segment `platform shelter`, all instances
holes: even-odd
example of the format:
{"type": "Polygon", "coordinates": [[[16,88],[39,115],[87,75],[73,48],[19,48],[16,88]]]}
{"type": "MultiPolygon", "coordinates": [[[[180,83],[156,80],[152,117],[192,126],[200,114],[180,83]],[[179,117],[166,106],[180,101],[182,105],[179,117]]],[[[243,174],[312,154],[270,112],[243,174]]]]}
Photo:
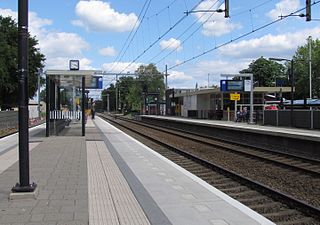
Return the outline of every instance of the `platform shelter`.
{"type": "Polygon", "coordinates": [[[90,87],[92,85],[93,77],[95,71],[87,70],[46,70],[46,76],[46,136],[85,136],[86,110],[86,101],[87,103],[85,92],[86,87],[90,87]]]}

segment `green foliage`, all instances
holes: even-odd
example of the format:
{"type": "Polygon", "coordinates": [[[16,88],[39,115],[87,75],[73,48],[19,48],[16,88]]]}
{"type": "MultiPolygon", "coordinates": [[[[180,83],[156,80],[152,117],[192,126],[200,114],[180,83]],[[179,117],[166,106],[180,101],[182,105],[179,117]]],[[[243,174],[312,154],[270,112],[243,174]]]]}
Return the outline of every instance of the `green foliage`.
{"type": "MultiPolygon", "coordinates": [[[[295,88],[296,86],[295,98],[298,99],[309,98],[310,89],[309,86],[309,47],[307,43],[303,46],[299,46],[293,58],[293,65],[295,77],[295,88]]],[[[320,98],[320,40],[318,39],[312,41],[311,57],[312,61],[312,97],[320,98]]]]}
{"type": "MultiPolygon", "coordinates": [[[[18,90],[18,82],[19,78],[18,69],[18,28],[16,22],[10,17],[4,17],[0,16],[0,83],[0,108],[7,108],[17,106],[18,90]]],[[[29,64],[28,83],[29,87],[28,92],[30,98],[34,96],[36,92],[37,88],[37,72],[39,68],[43,68],[43,62],[45,59],[44,55],[40,53],[40,50],[36,46],[38,45],[38,41],[35,38],[28,36],[29,56],[29,64]]]]}
{"type": "Polygon", "coordinates": [[[101,93],[102,101],[102,108],[105,110],[107,110],[107,94],[109,94],[109,103],[110,111],[115,111],[116,95],[116,89],[114,85],[115,84],[110,84],[110,87],[108,89],[104,89],[101,93]]]}
{"type": "Polygon", "coordinates": [[[160,100],[164,95],[165,89],[164,83],[164,79],[163,75],[159,72],[154,64],[150,64],[146,66],[141,65],[137,70],[138,71],[135,72],[139,74],[134,85],[134,86],[129,89],[129,94],[127,100],[128,100],[128,104],[131,108],[131,110],[140,110],[143,104],[144,104],[144,100],[147,95],[151,93],[159,93],[160,100]]]}
{"type": "Polygon", "coordinates": [[[164,83],[163,74],[161,74],[153,64],[150,64],[146,66],[141,65],[136,72],[138,75],[137,77],[127,76],[120,77],[115,86],[111,85],[108,89],[102,92],[103,105],[106,106],[106,93],[109,92],[110,96],[110,109],[112,112],[115,108],[116,91],[118,91],[118,107],[127,112],[132,111],[140,111],[144,103],[144,99],[148,93],[159,93],[160,97],[164,96],[164,89],[165,91],[164,83]]]}
{"type": "Polygon", "coordinates": [[[257,82],[258,86],[263,86],[267,87],[274,86],[275,84],[275,79],[279,77],[284,77],[285,75],[285,67],[282,65],[271,60],[266,59],[262,57],[261,57],[256,60],[255,60],[248,66],[250,67],[239,72],[242,73],[252,73],[254,78],[254,82],[257,82]]]}
{"type": "Polygon", "coordinates": [[[42,101],[46,102],[46,89],[42,89],[44,90],[41,90],[40,95],[40,101],[42,101]]]}

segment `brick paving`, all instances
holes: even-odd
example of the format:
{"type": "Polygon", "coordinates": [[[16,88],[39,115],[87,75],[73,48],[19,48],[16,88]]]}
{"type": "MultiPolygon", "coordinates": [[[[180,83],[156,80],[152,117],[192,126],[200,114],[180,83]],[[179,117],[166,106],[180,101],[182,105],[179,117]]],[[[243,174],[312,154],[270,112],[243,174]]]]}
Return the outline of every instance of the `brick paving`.
{"type": "Polygon", "coordinates": [[[86,152],[86,145],[84,137],[74,137],[70,138],[60,137],[51,137],[46,139],[32,150],[30,154],[30,181],[37,183],[39,193],[36,199],[20,200],[8,200],[11,188],[18,180],[18,163],[16,163],[0,174],[0,225],[18,225],[22,224],[27,225],[70,225],[74,224],[81,225],[87,225],[89,220],[88,205],[87,163],[86,152]]]}
{"type": "Polygon", "coordinates": [[[130,188],[118,167],[107,149],[107,147],[103,141],[88,141],[87,144],[88,171],[89,189],[89,206],[90,224],[105,225],[103,224],[125,225],[148,225],[150,224],[139,204],[135,198],[130,188]]]}
{"type": "Polygon", "coordinates": [[[62,137],[64,136],[35,139],[30,144],[30,182],[36,182],[38,193],[36,199],[23,199],[9,200],[12,186],[19,180],[17,157],[18,149],[17,146],[0,155],[0,225],[102,225],[106,224],[115,225],[150,225],[149,221],[134,196],[128,184],[111,155],[102,137],[91,120],[87,121],[86,128],[86,137],[62,137]]]}

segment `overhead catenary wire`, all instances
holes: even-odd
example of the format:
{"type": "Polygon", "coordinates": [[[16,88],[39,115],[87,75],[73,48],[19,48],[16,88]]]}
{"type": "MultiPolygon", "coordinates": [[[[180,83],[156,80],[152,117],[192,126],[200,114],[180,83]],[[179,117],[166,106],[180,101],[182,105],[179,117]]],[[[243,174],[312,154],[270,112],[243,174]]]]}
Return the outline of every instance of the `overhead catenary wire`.
{"type": "MultiPolygon", "coordinates": [[[[256,9],[274,0],[268,0],[254,6],[251,8],[241,12],[238,14],[235,15],[237,16],[244,13],[250,11],[248,12],[252,13],[252,10],[256,9]]],[[[204,24],[208,22],[209,20],[213,15],[212,13],[211,16],[199,25],[200,26],[185,39],[181,42],[181,46],[182,45],[201,28],[204,24]]],[[[178,39],[184,35],[188,30],[202,18],[205,14],[201,14],[203,15],[200,17],[189,26],[182,34],[177,37],[178,39]]],[[[155,65],[159,64],[161,62],[170,55],[177,50],[178,47],[171,51],[155,63],[155,65]]],[[[163,49],[159,52],[153,57],[149,60],[151,62],[161,54],[167,49],[171,46],[170,45],[163,49]]],[[[220,1],[218,0],[207,10],[211,10],[216,3],[220,1]]],[[[215,38],[215,46],[217,45],[216,40],[215,38]]],[[[251,24],[252,28],[253,30],[253,24],[251,24]]],[[[221,7],[222,3],[221,4],[218,8],[221,7]]],[[[230,17],[231,19],[231,16],[230,17]]],[[[232,40],[232,37],[231,38],[232,40]]]]}
{"type": "Polygon", "coordinates": [[[167,10],[167,8],[172,6],[177,0],[173,0],[173,1],[163,8],[159,10],[155,13],[147,17],[147,19],[151,19],[151,18],[156,16],[160,14],[166,10],[167,10]]]}
{"type": "Polygon", "coordinates": [[[233,17],[233,18],[248,12],[249,11],[253,11],[255,9],[260,8],[260,7],[265,5],[273,1],[276,1],[274,0],[268,0],[263,2],[259,4],[256,4],[258,5],[252,7],[249,9],[247,9],[232,15],[229,16],[232,17],[233,17]]]}
{"type": "MultiPolygon", "coordinates": [[[[293,12],[288,15],[282,16],[280,18],[273,21],[257,28],[253,30],[243,34],[234,39],[232,39],[229,41],[223,43],[200,54],[194,56],[175,65],[168,68],[168,70],[173,69],[182,65],[186,63],[194,60],[213,51],[218,49],[222,47],[232,43],[249,35],[263,29],[272,25],[293,15],[306,9],[306,7],[304,7],[302,8],[297,10],[293,12]]],[[[319,3],[320,1],[316,1],[311,5],[315,5],[319,3]]]]}
{"type": "MultiPolygon", "coordinates": [[[[210,16],[202,23],[190,34],[181,42],[181,46],[182,45],[194,35],[201,27],[211,19],[215,12],[212,12],[210,16]]],[[[156,65],[162,61],[170,55],[177,50],[178,47],[176,47],[168,53],[155,63],[155,65],[156,65]]],[[[188,30],[202,18],[205,14],[202,14],[202,16],[198,18],[198,20],[194,22],[191,26],[190,25],[184,33],[183,31],[183,34],[178,37],[178,38],[184,34],[188,30]]],[[[156,56],[160,55],[165,49],[158,54],[156,56]]],[[[150,60],[151,62],[155,57],[150,60]]],[[[214,5],[212,5],[211,9],[214,5]]],[[[219,8],[221,5],[218,7],[219,8]]]]}
{"type": "MultiPolygon", "coordinates": [[[[256,5],[249,9],[242,11],[239,13],[235,15],[236,16],[240,15],[244,13],[249,12],[251,15],[252,17],[252,10],[256,9],[274,0],[268,0],[256,5]]],[[[181,42],[181,46],[182,45],[204,25],[206,23],[207,23],[212,16],[214,14],[211,14],[210,18],[209,18],[201,24],[200,25],[196,31],[192,32],[191,36],[190,35],[185,39],[181,42]]],[[[192,23],[182,34],[177,37],[178,39],[184,35],[188,30],[202,18],[205,14],[202,14],[202,16],[192,23]]],[[[170,55],[178,49],[176,48],[174,49],[159,60],[154,64],[156,65],[158,64],[170,55]]],[[[149,60],[151,62],[161,54],[167,49],[171,46],[170,45],[163,49],[159,52],[153,57],[149,60]]],[[[207,10],[211,10],[216,3],[220,1],[218,0],[207,10]]],[[[215,42],[215,46],[217,45],[215,37],[214,36],[215,42]]],[[[251,25],[253,31],[253,22],[251,25]]],[[[233,15],[231,15],[230,18],[233,17],[235,16],[233,15]]],[[[222,3],[221,4],[218,8],[221,7],[222,3]]],[[[231,38],[232,40],[232,35],[231,38]]],[[[252,18],[251,19],[252,21],[252,18]]]]}
{"type": "MultiPolygon", "coordinates": [[[[150,6],[151,2],[151,0],[146,0],[139,14],[138,18],[133,27],[124,44],[116,59],[116,60],[113,61],[117,64],[118,62],[122,60],[123,57],[127,51],[141,25],[150,6]],[[136,28],[138,21],[140,21],[138,27],[136,28]],[[140,20],[142,13],[143,15],[141,21],[140,20]],[[129,38],[130,40],[128,44],[128,42],[129,38]],[[132,35],[132,37],[130,36],[132,35]],[[131,40],[130,38],[131,37],[131,40]]],[[[115,64],[114,64],[112,68],[108,71],[112,71],[115,66],[115,64]]]]}
{"type": "MultiPolygon", "coordinates": [[[[183,31],[177,38],[178,39],[180,38],[196,24],[200,21],[200,19],[204,17],[205,15],[206,14],[202,14],[201,16],[196,19],[198,20],[196,20],[183,31]]],[[[169,45],[162,49],[162,50],[149,60],[151,62],[166,50],[172,46],[172,43],[169,44],[169,45]]],[[[218,0],[213,3],[213,5],[208,9],[211,9],[220,1],[218,0]]],[[[200,26],[200,29],[203,24],[203,22],[200,26]]],[[[178,45],[178,47],[174,49],[174,51],[179,47],[178,45]]],[[[204,23],[207,21],[208,21],[207,19],[204,23]]],[[[159,62],[154,63],[156,64],[159,62]]],[[[210,14],[212,15],[214,13],[210,14]]],[[[221,5],[218,7],[219,8],[221,5]]],[[[211,19],[211,15],[210,17],[211,19]]],[[[182,42],[181,44],[183,44],[182,42]]]]}
{"type": "MultiPolygon", "coordinates": [[[[175,24],[168,29],[148,47],[141,53],[132,61],[119,73],[121,73],[127,69],[130,66],[134,63],[139,59],[148,51],[157,43],[163,38],[171,31],[181,23],[188,15],[186,14],[180,18],[175,24]]],[[[200,0],[191,10],[191,11],[195,9],[201,3],[206,0],[200,0]]]]}
{"type": "MultiPolygon", "coordinates": [[[[116,65],[121,61],[131,44],[137,32],[143,23],[145,16],[148,21],[148,27],[149,25],[149,19],[153,17],[154,16],[160,15],[163,12],[168,8],[172,6],[178,0],[174,0],[171,2],[165,7],[158,11],[154,14],[150,16],[146,17],[146,14],[150,6],[151,2],[151,0],[146,0],[144,5],[142,9],[139,14],[138,18],[140,18],[146,6],[147,5],[147,9],[146,9],[137,29],[135,29],[137,22],[141,20],[139,19],[137,20],[134,26],[126,40],[125,43],[122,48],[118,55],[118,56],[113,62],[112,68],[107,71],[109,72],[113,71],[116,65]],[[135,32],[131,39],[129,44],[127,44],[128,40],[130,39],[131,35],[134,30],[135,30],[135,32]],[[125,48],[126,46],[126,50],[122,50],[125,48]],[[148,6],[147,4],[148,3],[148,6]]],[[[123,71],[119,72],[122,73],[123,71]]]]}

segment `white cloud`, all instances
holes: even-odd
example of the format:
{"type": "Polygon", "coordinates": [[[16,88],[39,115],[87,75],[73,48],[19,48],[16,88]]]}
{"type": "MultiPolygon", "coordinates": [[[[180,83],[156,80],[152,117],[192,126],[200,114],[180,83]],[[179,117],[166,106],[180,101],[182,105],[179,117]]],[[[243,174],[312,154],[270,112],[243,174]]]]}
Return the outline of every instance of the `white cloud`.
{"type": "MultiPolygon", "coordinates": [[[[36,36],[36,38],[39,42],[39,47],[41,52],[45,55],[46,59],[45,64],[47,68],[56,69],[68,69],[69,65],[68,64],[70,59],[79,59],[82,65],[80,69],[89,69],[91,61],[83,57],[82,52],[85,50],[89,49],[89,44],[81,37],[77,34],[73,33],[59,32],[53,32],[46,29],[45,26],[48,26],[52,24],[51,20],[38,17],[38,15],[34,12],[29,12],[29,30],[32,36],[36,36]]],[[[0,15],[5,16],[10,16],[17,21],[17,12],[9,9],[0,9],[0,15]]]]}
{"type": "Polygon", "coordinates": [[[178,80],[184,81],[190,80],[194,79],[190,76],[185,74],[184,72],[180,71],[170,71],[170,73],[168,77],[168,80],[173,81],[180,81],[178,80]]]}
{"type": "Polygon", "coordinates": [[[109,71],[112,70],[112,72],[118,73],[125,69],[126,70],[122,73],[128,73],[126,72],[134,73],[142,63],[133,63],[129,66],[130,63],[128,62],[114,62],[112,63],[104,63],[102,66],[103,70],[109,71]]]}
{"type": "Polygon", "coordinates": [[[196,77],[204,77],[204,79],[206,79],[209,73],[210,77],[210,80],[219,81],[220,81],[221,77],[220,75],[223,74],[232,74],[239,73],[240,70],[244,69],[248,65],[249,61],[239,61],[235,62],[231,61],[215,60],[204,60],[196,64],[195,69],[196,72],[194,73],[196,77]]]}
{"type": "MultiPolygon", "coordinates": [[[[240,29],[241,25],[237,23],[232,23],[229,19],[224,17],[224,13],[195,13],[194,15],[196,16],[199,21],[199,22],[203,23],[203,28],[202,33],[206,36],[221,36],[225,34],[229,33],[236,29],[240,29]]],[[[208,0],[203,2],[195,9],[198,10],[207,10],[211,9],[213,10],[218,9],[217,5],[217,1],[213,0],[208,0]]],[[[224,4],[223,4],[218,8],[224,9],[224,4]]]]}
{"type": "Polygon", "coordinates": [[[81,58],[79,63],[80,65],[80,69],[83,70],[96,70],[98,69],[91,66],[92,61],[89,59],[85,58],[81,58]]]}
{"type": "Polygon", "coordinates": [[[169,40],[164,40],[159,43],[161,48],[162,49],[166,49],[179,51],[182,50],[181,41],[174,38],[170,38],[169,40]]]}
{"type": "MultiPolygon", "coordinates": [[[[48,19],[43,19],[39,17],[38,17],[37,13],[33,12],[29,12],[29,25],[28,29],[32,37],[33,36],[37,36],[37,37],[41,36],[44,31],[44,26],[51,25],[52,23],[52,21],[48,19]]],[[[17,17],[17,12],[10,9],[1,9],[0,7],[0,15],[6,17],[10,16],[11,17],[17,22],[18,22],[17,17]]]]}
{"type": "Polygon", "coordinates": [[[62,69],[68,69],[69,67],[68,63],[70,59],[80,59],[80,69],[93,69],[90,65],[91,61],[83,57],[83,51],[89,49],[90,45],[77,34],[73,33],[57,32],[49,32],[47,33],[43,33],[39,41],[39,45],[41,52],[45,55],[46,59],[45,64],[47,68],[62,69]]]}
{"type": "Polygon", "coordinates": [[[74,33],[66,33],[62,32],[58,33],[53,32],[46,35],[45,36],[45,40],[41,41],[40,42],[39,44],[41,49],[46,56],[53,57],[57,57],[61,56],[68,57],[72,57],[81,55],[82,51],[88,49],[89,49],[89,44],[84,41],[80,36],[74,33]]]}
{"type": "MultiPolygon", "coordinates": [[[[46,60],[46,69],[51,69],[68,70],[69,68],[69,60],[72,58],[66,57],[51,57],[53,58],[48,58],[48,60],[46,60]]],[[[91,66],[92,61],[86,58],[75,58],[80,60],[80,69],[83,70],[95,70],[97,69],[91,66]]]]}
{"type": "Polygon", "coordinates": [[[293,12],[300,8],[300,1],[298,0],[281,0],[278,4],[277,2],[275,9],[273,9],[269,12],[267,14],[270,18],[274,20],[279,19],[279,16],[283,16],[288,15],[293,12]]]}
{"type": "Polygon", "coordinates": [[[270,57],[279,57],[279,56],[291,58],[298,46],[306,45],[306,40],[310,35],[314,38],[320,38],[320,27],[317,28],[301,30],[293,33],[289,33],[274,35],[269,34],[261,37],[248,40],[244,40],[236,43],[230,44],[220,48],[220,52],[222,55],[235,57],[238,58],[249,58],[254,59],[261,56],[270,57]]]}
{"type": "Polygon", "coordinates": [[[138,19],[136,15],[133,13],[128,14],[116,12],[111,6],[110,3],[98,0],[92,1],[86,1],[82,0],[77,3],[75,11],[79,18],[79,20],[73,21],[73,25],[85,27],[88,31],[97,31],[101,32],[110,31],[122,32],[129,31],[134,27],[138,19]]]}
{"type": "Polygon", "coordinates": [[[9,17],[9,16],[16,20],[17,22],[17,12],[13,11],[10,9],[1,9],[0,7],[0,15],[2,15],[4,17],[9,17]]]}
{"type": "Polygon", "coordinates": [[[229,33],[236,29],[240,29],[241,28],[240,24],[231,23],[229,19],[224,18],[221,14],[217,14],[213,20],[203,24],[203,28],[202,33],[206,36],[221,36],[229,33]]]}
{"type": "Polygon", "coordinates": [[[220,85],[220,80],[225,78],[220,76],[223,74],[238,74],[240,70],[247,68],[251,61],[252,60],[225,61],[227,60],[204,60],[196,63],[191,66],[187,67],[181,71],[169,71],[168,82],[170,88],[195,88],[196,83],[198,83],[198,87],[203,87],[207,86],[208,82],[208,73],[209,75],[209,79],[210,85],[220,85]]]}
{"type": "Polygon", "coordinates": [[[115,56],[117,53],[115,49],[113,48],[115,47],[109,46],[108,47],[100,49],[99,52],[101,55],[106,56],[115,56]]]}

